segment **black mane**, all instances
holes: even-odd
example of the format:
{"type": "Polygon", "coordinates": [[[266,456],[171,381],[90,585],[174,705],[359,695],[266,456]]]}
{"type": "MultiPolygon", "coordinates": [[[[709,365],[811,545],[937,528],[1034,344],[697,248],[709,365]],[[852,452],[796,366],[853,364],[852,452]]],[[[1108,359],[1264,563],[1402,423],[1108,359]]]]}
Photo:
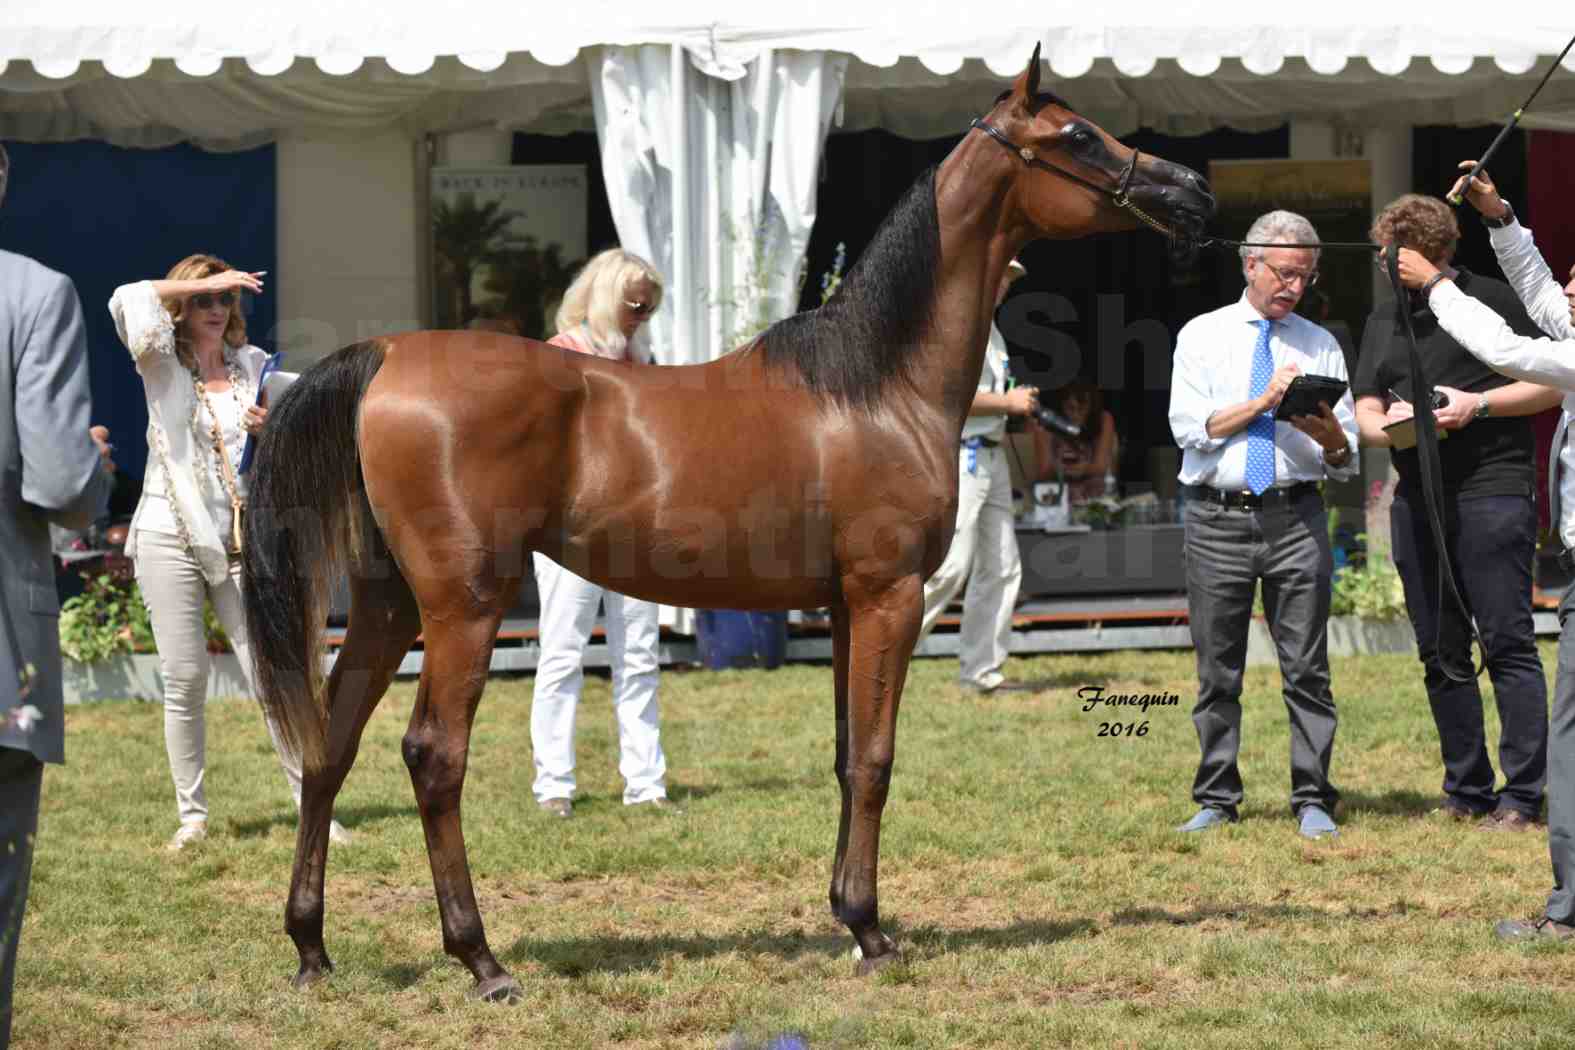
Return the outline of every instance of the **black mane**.
{"type": "Polygon", "coordinates": [[[930,322],[941,248],[934,185],[936,168],[926,169],[888,215],[874,237],[828,301],[819,308],[789,317],[765,331],[755,345],[770,365],[795,369],[812,392],[843,404],[867,407],[875,403],[890,383],[907,375],[909,362],[930,322]]]}
{"type": "MultiPolygon", "coordinates": [[[[1035,94],[1028,108],[1030,113],[1036,113],[1046,105],[1052,104],[1069,111],[1073,108],[1066,100],[1052,92],[1041,90],[1035,94]]],[[[1010,89],[997,96],[994,104],[998,105],[1010,97],[1012,93],[1010,89]]]]}

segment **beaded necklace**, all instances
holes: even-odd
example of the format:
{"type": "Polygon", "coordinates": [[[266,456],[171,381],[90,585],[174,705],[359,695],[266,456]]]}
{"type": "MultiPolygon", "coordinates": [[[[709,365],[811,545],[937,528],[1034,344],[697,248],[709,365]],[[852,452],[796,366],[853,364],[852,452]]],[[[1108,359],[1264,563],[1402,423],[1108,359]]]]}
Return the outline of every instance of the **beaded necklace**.
{"type": "MultiPolygon", "coordinates": [[[[221,424],[209,399],[194,355],[190,370],[195,397],[190,421],[194,432],[200,436],[204,429],[201,418],[202,410],[206,409],[210,422],[207,436],[210,440],[214,466],[221,490],[228,499],[233,513],[232,526],[229,547],[237,547],[234,541],[238,530],[233,526],[242,513],[243,503],[232,469],[228,469],[228,453],[224,444],[221,424]]],[[[245,409],[242,393],[245,377],[234,351],[225,344],[223,352],[230,391],[243,420],[245,409]]],[[[193,548],[190,532],[177,504],[172,498],[169,504],[176,521],[177,531],[188,549],[193,548]]],[[[208,471],[206,465],[197,471],[198,477],[207,487],[208,471]]],[[[199,456],[206,458],[199,441],[199,456]]]]}

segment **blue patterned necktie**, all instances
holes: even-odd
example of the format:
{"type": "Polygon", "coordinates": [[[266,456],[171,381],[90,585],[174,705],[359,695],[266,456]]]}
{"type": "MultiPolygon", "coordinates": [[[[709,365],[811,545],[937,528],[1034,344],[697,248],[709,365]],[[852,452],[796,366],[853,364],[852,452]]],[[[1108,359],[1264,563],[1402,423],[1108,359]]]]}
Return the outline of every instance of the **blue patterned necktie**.
{"type": "MultiPolygon", "coordinates": [[[[1245,480],[1250,491],[1259,496],[1275,483],[1275,459],[1274,444],[1275,424],[1273,412],[1269,411],[1255,416],[1247,426],[1247,451],[1245,480]]],[[[1272,321],[1261,318],[1257,323],[1259,332],[1253,359],[1249,398],[1261,396],[1268,387],[1274,371],[1273,357],[1270,345],[1272,321]]]]}

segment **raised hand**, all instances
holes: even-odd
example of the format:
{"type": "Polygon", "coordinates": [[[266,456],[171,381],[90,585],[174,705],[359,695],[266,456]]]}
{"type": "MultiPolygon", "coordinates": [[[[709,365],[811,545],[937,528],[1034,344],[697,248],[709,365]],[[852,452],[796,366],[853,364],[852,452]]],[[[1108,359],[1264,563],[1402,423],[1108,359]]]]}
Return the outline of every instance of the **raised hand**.
{"type": "Polygon", "coordinates": [[[1507,210],[1485,168],[1477,173],[1476,177],[1472,178],[1469,188],[1465,185],[1467,175],[1476,162],[1472,160],[1460,161],[1457,167],[1464,173],[1459,176],[1448,194],[1450,200],[1464,195],[1478,212],[1489,218],[1498,219],[1503,217],[1507,210]]]}
{"type": "Polygon", "coordinates": [[[1419,289],[1440,270],[1416,250],[1401,247],[1398,254],[1398,268],[1401,281],[1408,289],[1419,289]]]}
{"type": "Polygon", "coordinates": [[[242,291],[261,293],[263,289],[262,277],[266,275],[267,271],[249,272],[238,270],[230,270],[217,273],[202,279],[203,286],[208,292],[242,291]]]}

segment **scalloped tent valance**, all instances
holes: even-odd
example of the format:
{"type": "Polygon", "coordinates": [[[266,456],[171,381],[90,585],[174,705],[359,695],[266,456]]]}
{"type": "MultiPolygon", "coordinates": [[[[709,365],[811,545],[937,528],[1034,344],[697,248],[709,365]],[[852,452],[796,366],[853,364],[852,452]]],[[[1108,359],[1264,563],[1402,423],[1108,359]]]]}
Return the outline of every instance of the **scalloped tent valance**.
{"type": "MultiPolygon", "coordinates": [[[[1039,42],[1048,72],[1084,112],[1119,134],[1143,124],[1182,134],[1224,125],[1256,129],[1300,114],[1364,125],[1394,120],[1467,124],[1502,120],[1568,40],[1569,27],[1448,25],[1441,19],[1413,23],[1414,8],[1387,1],[1319,5],[1320,25],[1308,25],[1306,9],[1279,17],[1244,3],[1141,5],[1118,22],[1090,23],[1069,5],[1010,2],[963,21],[954,5],[905,5],[900,21],[867,0],[816,0],[776,19],[740,20],[733,6],[693,2],[665,4],[658,23],[648,7],[619,0],[587,0],[564,12],[496,0],[401,5],[397,0],[280,0],[256,11],[221,12],[192,0],[136,4],[103,0],[12,0],[0,14],[0,138],[47,140],[87,137],[148,147],[188,138],[215,149],[245,146],[296,131],[402,128],[411,133],[482,126],[556,132],[593,128],[583,51],[605,44],[681,44],[696,68],[734,80],[764,48],[848,53],[842,127],[883,127],[914,138],[946,134],[984,106],[1039,42]]],[[[1575,78],[1554,77],[1527,124],[1575,130],[1575,78]]]]}

